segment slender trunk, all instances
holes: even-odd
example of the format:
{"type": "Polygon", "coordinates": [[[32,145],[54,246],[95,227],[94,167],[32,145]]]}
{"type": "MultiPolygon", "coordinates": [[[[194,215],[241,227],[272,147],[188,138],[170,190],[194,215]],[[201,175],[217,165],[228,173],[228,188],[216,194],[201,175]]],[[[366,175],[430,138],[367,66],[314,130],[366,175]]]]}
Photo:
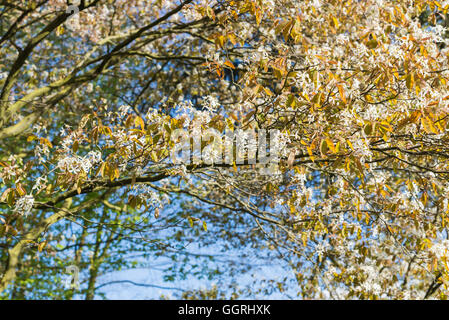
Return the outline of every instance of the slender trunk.
{"type": "Polygon", "coordinates": [[[17,268],[19,263],[19,257],[22,252],[23,248],[28,244],[30,240],[35,241],[39,236],[42,233],[50,226],[58,221],[67,215],[71,213],[71,212],[67,210],[71,205],[73,199],[67,198],[63,206],[65,210],[61,210],[44,220],[35,227],[25,234],[19,242],[14,246],[10,249],[8,249],[8,257],[7,261],[6,268],[0,281],[0,293],[7,289],[9,285],[16,277],[17,268]]]}
{"type": "Polygon", "coordinates": [[[108,236],[102,251],[100,254],[101,239],[101,235],[103,231],[102,225],[104,222],[107,215],[108,214],[104,213],[101,219],[100,225],[97,231],[97,235],[95,249],[91,266],[89,279],[88,286],[86,294],[86,300],[92,300],[95,295],[95,287],[99,271],[100,266],[103,262],[107,255],[108,250],[114,238],[114,235],[117,229],[117,223],[121,212],[121,208],[119,208],[119,211],[113,221],[114,223],[108,236]]]}
{"type": "MultiPolygon", "coordinates": [[[[85,219],[83,226],[83,230],[80,237],[75,255],[74,264],[81,270],[82,266],[81,265],[81,260],[84,244],[85,246],[85,241],[88,234],[88,228],[89,222],[85,219]]],[[[71,289],[67,296],[67,300],[72,300],[75,293],[75,289],[71,289]]]]}
{"type": "Polygon", "coordinates": [[[98,274],[98,268],[93,265],[95,264],[93,264],[91,269],[90,272],[89,280],[85,300],[93,300],[95,295],[95,287],[98,274]]]}

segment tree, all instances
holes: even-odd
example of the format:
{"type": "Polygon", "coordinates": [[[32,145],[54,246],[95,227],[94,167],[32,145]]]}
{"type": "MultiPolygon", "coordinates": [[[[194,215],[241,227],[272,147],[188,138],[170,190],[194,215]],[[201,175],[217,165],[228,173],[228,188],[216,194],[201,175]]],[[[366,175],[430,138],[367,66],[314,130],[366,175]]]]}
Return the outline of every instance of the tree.
{"type": "MultiPolygon", "coordinates": [[[[5,298],[47,297],[70,298],[75,292],[61,288],[55,268],[75,263],[85,274],[82,292],[87,300],[96,297],[98,275],[137,265],[130,256],[168,256],[179,261],[168,280],[191,273],[222,279],[247,269],[241,265],[223,265],[225,272],[193,263],[202,257],[186,250],[185,243],[195,242],[198,246],[211,247],[218,241],[223,250],[239,247],[242,260],[250,255],[266,261],[285,261],[295,276],[296,284],[282,281],[269,286],[282,292],[292,287],[301,298],[419,299],[448,297],[449,273],[448,260],[448,120],[446,24],[449,5],[441,1],[332,1],[246,0],[124,1],[86,0],[71,4],[61,0],[33,0],[25,1],[1,1],[0,46],[0,98],[1,198],[2,274],[0,290],[5,298]],[[270,155],[270,163],[259,161],[265,152],[270,155]],[[44,273],[32,274],[37,265],[44,273]]],[[[184,292],[183,297],[224,297],[228,294],[217,287],[201,292],[184,292]]],[[[244,291],[231,285],[234,299],[244,291]]],[[[257,284],[246,293],[250,296],[261,289],[257,284]]]]}

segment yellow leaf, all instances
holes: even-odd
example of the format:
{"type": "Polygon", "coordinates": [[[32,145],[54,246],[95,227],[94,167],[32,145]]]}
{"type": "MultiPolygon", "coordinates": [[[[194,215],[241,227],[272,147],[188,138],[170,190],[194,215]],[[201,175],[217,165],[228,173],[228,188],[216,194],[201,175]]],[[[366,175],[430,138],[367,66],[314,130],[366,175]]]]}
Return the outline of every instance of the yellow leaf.
{"type": "Polygon", "coordinates": [[[327,140],[322,140],[320,146],[320,151],[323,156],[325,156],[326,155],[329,148],[327,142],[327,140]]]}
{"type": "Polygon", "coordinates": [[[237,43],[236,39],[234,35],[235,34],[228,34],[228,37],[230,41],[233,45],[236,45],[237,43]]]}
{"type": "Polygon", "coordinates": [[[307,235],[305,232],[302,234],[302,241],[305,248],[307,245],[308,240],[307,235]]]}
{"type": "Polygon", "coordinates": [[[47,243],[47,241],[45,241],[41,242],[38,246],[38,251],[41,252],[42,252],[42,251],[45,247],[47,243]]]}
{"type": "Polygon", "coordinates": [[[226,60],[224,64],[226,66],[230,67],[231,69],[235,69],[235,67],[231,61],[227,60],[226,60]]]}
{"type": "Polygon", "coordinates": [[[50,149],[51,148],[53,147],[52,144],[48,139],[44,138],[40,138],[40,143],[43,144],[47,145],[50,149]]]}
{"type": "Polygon", "coordinates": [[[354,148],[352,144],[348,139],[347,141],[346,141],[349,146],[350,147],[353,152],[354,150],[354,148]]]}
{"type": "Polygon", "coordinates": [[[38,138],[34,135],[31,135],[27,137],[27,142],[30,142],[38,138]]]}
{"type": "Polygon", "coordinates": [[[19,182],[16,186],[16,188],[20,196],[22,196],[26,195],[26,191],[20,183],[19,182]]]}
{"type": "Polygon", "coordinates": [[[72,146],[72,149],[74,153],[76,153],[78,149],[79,146],[79,142],[77,141],[75,141],[72,146]]]}
{"type": "Polygon", "coordinates": [[[325,140],[328,147],[331,151],[333,153],[337,152],[336,151],[335,147],[331,139],[327,138],[325,139],[327,140],[325,140]]]}
{"type": "Polygon", "coordinates": [[[159,161],[158,160],[158,159],[157,155],[155,151],[152,151],[150,155],[152,160],[155,162],[159,161]]]}
{"type": "Polygon", "coordinates": [[[273,94],[270,90],[269,88],[263,87],[263,89],[268,96],[272,96],[273,94]]]}
{"type": "Polygon", "coordinates": [[[378,41],[374,39],[369,41],[366,44],[366,45],[369,49],[373,49],[377,47],[378,45],[378,41]]]}
{"type": "Polygon", "coordinates": [[[290,35],[290,31],[292,27],[293,23],[293,21],[291,21],[287,23],[284,28],[283,31],[284,40],[287,41],[288,41],[289,35],[290,35]]]}
{"type": "Polygon", "coordinates": [[[307,149],[309,155],[312,161],[314,162],[314,158],[315,159],[313,154],[312,147],[310,146],[308,146],[307,149]]]}
{"type": "Polygon", "coordinates": [[[338,28],[339,27],[339,23],[337,19],[334,17],[332,17],[332,20],[335,28],[338,28]]]}
{"type": "Polygon", "coordinates": [[[64,32],[64,28],[61,24],[56,30],[56,33],[58,36],[63,34],[64,32]]]}
{"type": "Polygon", "coordinates": [[[414,86],[414,77],[413,73],[409,73],[406,77],[406,85],[409,90],[413,90],[412,89],[414,86]]]}
{"type": "Polygon", "coordinates": [[[262,14],[261,10],[256,10],[255,14],[257,26],[259,26],[262,19],[262,14]]]}
{"type": "Polygon", "coordinates": [[[421,120],[423,127],[427,134],[428,133],[432,133],[437,134],[439,133],[438,129],[434,126],[433,121],[427,117],[422,117],[421,120]]]}
{"type": "Polygon", "coordinates": [[[141,117],[137,116],[136,117],[134,120],[134,122],[136,126],[140,126],[143,131],[145,126],[143,119],[141,117]]]}
{"type": "Polygon", "coordinates": [[[369,123],[365,125],[364,129],[363,129],[365,134],[367,135],[371,135],[373,131],[373,127],[372,123],[369,123]]]}
{"type": "Polygon", "coordinates": [[[342,85],[340,84],[337,85],[341,99],[345,104],[347,103],[345,93],[342,85]]]}

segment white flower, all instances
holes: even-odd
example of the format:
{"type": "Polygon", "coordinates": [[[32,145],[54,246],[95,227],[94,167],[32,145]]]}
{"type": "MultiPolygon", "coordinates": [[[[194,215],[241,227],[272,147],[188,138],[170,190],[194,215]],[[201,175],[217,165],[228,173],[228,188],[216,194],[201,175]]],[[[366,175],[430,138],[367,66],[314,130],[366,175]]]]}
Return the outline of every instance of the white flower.
{"type": "Polygon", "coordinates": [[[87,174],[93,166],[98,163],[102,161],[101,156],[101,152],[97,151],[90,151],[85,157],[75,156],[68,156],[58,161],[57,167],[61,170],[67,171],[73,174],[79,174],[82,170],[87,174]]]}
{"type": "Polygon", "coordinates": [[[130,106],[122,105],[124,106],[120,106],[119,108],[119,112],[121,116],[122,116],[126,115],[129,111],[130,110],[130,106]]]}
{"type": "Polygon", "coordinates": [[[92,83],[89,83],[86,89],[88,93],[94,92],[93,91],[94,88],[92,83]]]}
{"type": "Polygon", "coordinates": [[[371,160],[372,153],[369,147],[366,142],[361,139],[358,139],[353,142],[352,143],[354,150],[354,155],[358,157],[360,161],[363,165],[365,163],[365,159],[367,159],[371,160]]]}
{"type": "Polygon", "coordinates": [[[145,170],[140,166],[138,166],[134,169],[136,176],[142,176],[145,172],[145,170]]]}
{"type": "Polygon", "coordinates": [[[31,195],[25,195],[17,200],[15,206],[14,211],[19,213],[23,215],[27,215],[30,213],[34,203],[34,197],[31,195]]]}
{"type": "Polygon", "coordinates": [[[316,252],[319,256],[322,256],[323,254],[326,250],[326,245],[322,243],[318,243],[320,244],[317,244],[315,248],[316,252]]]}
{"type": "Polygon", "coordinates": [[[319,9],[322,5],[321,1],[319,0],[313,0],[311,4],[311,6],[315,8],[315,9],[319,9]]]}
{"type": "Polygon", "coordinates": [[[147,205],[157,208],[162,208],[163,204],[162,200],[157,193],[152,190],[149,186],[140,184],[134,187],[137,196],[143,200],[147,201],[147,205]]]}
{"type": "Polygon", "coordinates": [[[205,103],[204,107],[209,111],[216,111],[220,106],[218,99],[212,96],[209,95],[204,98],[205,102],[205,103]]]}
{"type": "Polygon", "coordinates": [[[299,186],[304,187],[305,185],[306,180],[307,182],[307,178],[306,174],[302,173],[297,173],[295,176],[296,180],[297,179],[299,186]]]}
{"type": "Polygon", "coordinates": [[[50,151],[47,145],[37,145],[34,150],[35,156],[39,159],[37,160],[41,161],[41,162],[45,160],[44,158],[48,156],[50,153],[50,151]]]}
{"type": "Polygon", "coordinates": [[[446,256],[449,250],[449,240],[445,240],[441,242],[434,244],[429,250],[439,258],[446,256]]]}
{"type": "Polygon", "coordinates": [[[93,164],[94,164],[98,163],[102,161],[101,154],[101,152],[97,151],[90,151],[85,158],[91,162],[93,164]]]}
{"type": "Polygon", "coordinates": [[[337,34],[336,41],[339,44],[344,44],[349,41],[349,38],[347,34],[343,33],[342,33],[338,35],[337,34]]]}
{"type": "Polygon", "coordinates": [[[38,190],[42,188],[47,182],[47,178],[45,177],[38,177],[36,180],[35,184],[33,185],[32,190],[38,190]]]}

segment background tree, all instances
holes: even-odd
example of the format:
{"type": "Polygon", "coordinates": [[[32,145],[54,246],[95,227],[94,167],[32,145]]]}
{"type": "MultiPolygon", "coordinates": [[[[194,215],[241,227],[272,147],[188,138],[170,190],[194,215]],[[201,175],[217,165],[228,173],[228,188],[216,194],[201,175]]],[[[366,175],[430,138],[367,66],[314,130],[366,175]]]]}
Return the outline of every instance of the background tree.
{"type": "MultiPolygon", "coordinates": [[[[269,284],[269,290],[294,289],[301,298],[370,299],[447,298],[448,268],[448,122],[446,16],[449,5],[443,1],[290,1],[286,0],[198,1],[120,1],[84,0],[69,7],[66,1],[0,1],[0,75],[0,133],[2,193],[1,201],[2,274],[0,290],[5,298],[49,297],[71,298],[75,292],[61,288],[59,268],[74,262],[83,270],[82,293],[87,300],[96,297],[99,275],[137,265],[131,256],[171,256],[177,263],[167,273],[169,281],[190,274],[224,279],[255,266],[221,263],[223,270],[215,271],[213,264],[197,265],[203,258],[188,251],[185,244],[194,242],[201,247],[240,248],[241,260],[250,256],[266,261],[285,262],[295,274],[295,285],[286,280],[269,284]],[[276,174],[268,175],[263,165],[231,162],[210,164],[205,156],[199,163],[175,164],[171,155],[180,142],[171,138],[176,130],[186,130],[195,138],[208,128],[221,133],[243,129],[280,131],[276,141],[281,155],[276,174]],[[35,268],[46,272],[33,275],[35,268]]],[[[262,290],[261,282],[249,288],[214,288],[201,292],[184,292],[184,298],[251,296],[262,290]]],[[[213,157],[218,151],[215,139],[201,142],[201,154],[213,157]]],[[[218,255],[206,257],[218,261],[218,255]]]]}

